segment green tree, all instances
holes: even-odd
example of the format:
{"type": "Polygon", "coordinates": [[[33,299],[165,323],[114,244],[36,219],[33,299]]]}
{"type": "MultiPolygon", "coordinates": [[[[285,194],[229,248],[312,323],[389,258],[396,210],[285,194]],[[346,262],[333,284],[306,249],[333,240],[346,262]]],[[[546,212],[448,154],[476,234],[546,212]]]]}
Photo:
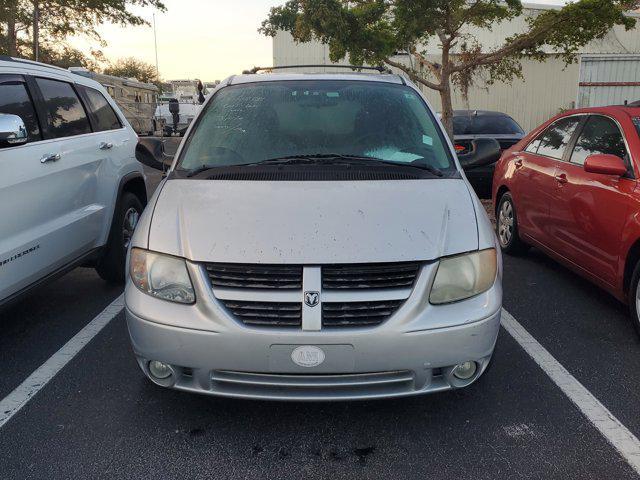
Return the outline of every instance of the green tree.
{"type": "Polygon", "coordinates": [[[158,88],[160,93],[167,89],[162,80],[158,75],[155,66],[140,60],[133,57],[128,57],[126,58],[122,58],[104,68],[103,73],[120,77],[129,78],[135,78],[142,82],[155,84],[158,88]]]}
{"type": "Polygon", "coordinates": [[[23,53],[26,42],[25,37],[33,41],[33,30],[32,26],[34,9],[38,7],[40,20],[39,25],[39,36],[43,39],[43,43],[62,41],[71,35],[84,35],[101,42],[100,35],[96,29],[98,25],[109,22],[123,26],[136,26],[149,24],[144,18],[132,12],[130,7],[151,7],[163,11],[167,10],[161,0],[0,0],[0,32],[3,36],[4,41],[3,50],[13,55],[23,53]]]}
{"type": "Polygon", "coordinates": [[[297,42],[321,41],[329,46],[331,60],[336,62],[348,56],[351,64],[387,65],[401,70],[415,82],[440,93],[442,120],[448,132],[452,136],[452,87],[458,87],[465,96],[476,75],[484,73],[493,81],[508,81],[521,76],[521,60],[529,57],[543,62],[547,56],[543,48],[548,47],[563,57],[567,63],[575,61],[579,48],[591,41],[603,37],[615,25],[621,25],[630,30],[636,21],[625,15],[626,11],[637,9],[640,3],[636,0],[578,0],[561,8],[547,10],[536,16],[527,17],[525,30],[509,37],[499,46],[485,50],[473,32],[497,28],[501,22],[510,20],[522,14],[523,8],[520,0],[291,0],[273,9],[258,31],[273,37],[280,30],[289,31],[297,42]],[[440,53],[436,59],[426,53],[426,45],[436,42],[440,53]],[[405,64],[397,59],[397,52],[409,53],[410,61],[405,64]]]}
{"type": "Polygon", "coordinates": [[[152,83],[157,83],[158,80],[155,66],[144,62],[133,57],[118,59],[115,63],[105,68],[103,73],[120,77],[131,78],[135,78],[141,82],[152,83]]]}

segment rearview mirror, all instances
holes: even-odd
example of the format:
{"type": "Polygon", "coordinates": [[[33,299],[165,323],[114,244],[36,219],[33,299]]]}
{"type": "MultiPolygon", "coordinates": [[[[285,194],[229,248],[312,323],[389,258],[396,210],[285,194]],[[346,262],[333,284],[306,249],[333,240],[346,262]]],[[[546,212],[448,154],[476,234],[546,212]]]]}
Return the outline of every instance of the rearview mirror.
{"type": "Polygon", "coordinates": [[[627,168],[624,162],[620,157],[610,154],[594,154],[587,157],[583,167],[586,172],[617,176],[624,176],[627,172],[627,168]]]}
{"type": "Polygon", "coordinates": [[[136,159],[141,163],[153,169],[164,171],[170,167],[173,161],[173,156],[165,154],[164,141],[160,139],[149,137],[145,137],[143,138],[139,138],[136,148],[136,159]]]}
{"type": "Polygon", "coordinates": [[[28,142],[28,134],[24,123],[20,116],[8,114],[0,114],[0,148],[22,145],[28,142]]]}
{"type": "Polygon", "coordinates": [[[472,148],[470,152],[466,154],[458,155],[458,158],[462,167],[466,169],[470,169],[495,163],[500,157],[501,153],[501,149],[499,144],[495,139],[487,138],[479,138],[471,141],[472,148]]]}

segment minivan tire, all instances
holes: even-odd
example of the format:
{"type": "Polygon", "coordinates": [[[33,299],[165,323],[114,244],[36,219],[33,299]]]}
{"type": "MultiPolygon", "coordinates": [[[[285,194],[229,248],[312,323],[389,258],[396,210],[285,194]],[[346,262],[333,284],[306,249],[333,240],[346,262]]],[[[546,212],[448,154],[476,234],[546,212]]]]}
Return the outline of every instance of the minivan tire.
{"type": "Polygon", "coordinates": [[[99,276],[104,280],[111,283],[123,283],[125,279],[125,267],[127,250],[132,237],[137,221],[143,210],[142,204],[136,195],[129,192],[124,192],[117,203],[105,252],[99,261],[96,270],[99,276]]]}
{"type": "Polygon", "coordinates": [[[516,208],[512,197],[510,193],[506,192],[500,198],[496,212],[496,231],[499,243],[503,252],[512,255],[520,255],[526,253],[530,247],[522,241],[519,235],[516,208]]]}
{"type": "Polygon", "coordinates": [[[638,290],[640,287],[640,261],[638,261],[635,267],[632,275],[628,293],[628,297],[629,309],[632,323],[638,335],[640,335],[640,313],[638,310],[638,290]]]}

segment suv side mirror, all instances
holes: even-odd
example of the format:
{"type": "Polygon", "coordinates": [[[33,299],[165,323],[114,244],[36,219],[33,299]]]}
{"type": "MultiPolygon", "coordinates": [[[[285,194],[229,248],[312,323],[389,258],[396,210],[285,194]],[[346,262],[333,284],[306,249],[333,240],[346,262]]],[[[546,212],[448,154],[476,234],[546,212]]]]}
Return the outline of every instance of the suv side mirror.
{"type": "Polygon", "coordinates": [[[496,162],[500,158],[501,150],[499,143],[495,139],[487,138],[479,138],[471,141],[472,147],[471,151],[466,154],[458,155],[458,158],[462,167],[466,169],[470,169],[491,164],[496,162]]]}
{"type": "Polygon", "coordinates": [[[0,148],[22,145],[28,142],[28,135],[26,127],[20,116],[8,114],[0,114],[0,148]]]}
{"type": "Polygon", "coordinates": [[[610,154],[594,154],[587,157],[583,167],[586,172],[617,176],[624,176],[627,172],[627,168],[624,162],[620,157],[610,154]]]}
{"type": "Polygon", "coordinates": [[[145,137],[138,139],[138,143],[136,147],[136,159],[141,163],[153,169],[164,171],[170,167],[173,161],[173,156],[165,154],[164,141],[156,138],[145,137]]]}

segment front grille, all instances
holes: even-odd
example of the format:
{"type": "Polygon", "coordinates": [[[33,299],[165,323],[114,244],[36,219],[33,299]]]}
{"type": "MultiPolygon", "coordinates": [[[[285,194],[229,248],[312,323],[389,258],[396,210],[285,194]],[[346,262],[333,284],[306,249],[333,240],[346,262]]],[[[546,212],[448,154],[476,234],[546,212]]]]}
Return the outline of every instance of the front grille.
{"type": "Polygon", "coordinates": [[[419,268],[419,262],[399,262],[397,263],[369,264],[331,265],[322,267],[322,283],[323,289],[364,289],[387,288],[408,288],[412,286],[416,278],[419,268]]]}
{"type": "Polygon", "coordinates": [[[216,393],[253,398],[259,398],[312,400],[316,399],[320,400],[393,396],[411,393],[415,390],[415,380],[413,372],[406,370],[357,374],[276,374],[254,373],[231,371],[213,371],[211,376],[212,382],[212,388],[216,393]]]}
{"type": "Polygon", "coordinates": [[[303,300],[305,290],[322,290],[319,312],[309,310],[310,320],[320,312],[323,328],[343,328],[374,327],[380,325],[393,316],[410,295],[422,265],[419,261],[364,264],[336,264],[313,266],[305,271],[305,266],[295,265],[234,264],[209,263],[204,266],[214,294],[234,319],[244,325],[256,328],[304,328],[303,312],[307,313],[303,300]]]}
{"type": "Polygon", "coordinates": [[[349,327],[372,326],[379,325],[395,313],[404,300],[389,300],[384,301],[345,302],[327,303],[322,303],[322,323],[323,327],[349,327]]]}
{"type": "Polygon", "coordinates": [[[212,287],[242,288],[251,289],[302,289],[302,266],[288,265],[235,264],[211,263],[205,265],[212,287]]]}
{"type": "Polygon", "coordinates": [[[282,302],[257,302],[230,300],[223,300],[222,302],[227,309],[239,320],[246,325],[253,326],[286,327],[300,327],[302,315],[302,304],[293,302],[288,303],[282,302]]]}

